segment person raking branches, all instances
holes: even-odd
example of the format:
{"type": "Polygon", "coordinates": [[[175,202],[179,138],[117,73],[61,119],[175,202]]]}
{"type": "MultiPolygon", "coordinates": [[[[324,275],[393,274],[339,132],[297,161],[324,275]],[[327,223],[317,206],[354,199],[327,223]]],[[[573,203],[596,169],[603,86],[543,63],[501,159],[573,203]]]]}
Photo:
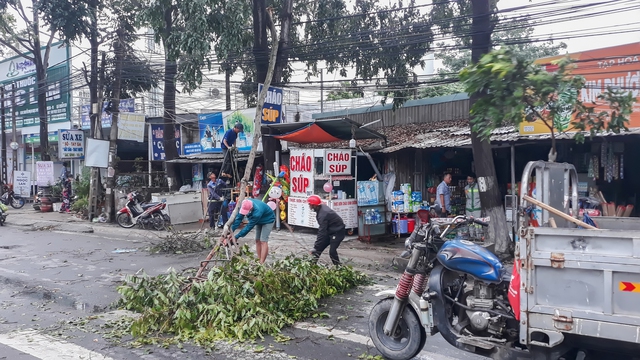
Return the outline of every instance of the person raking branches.
{"type": "Polygon", "coordinates": [[[307,200],[311,210],[316,212],[316,219],[319,226],[316,241],[314,245],[314,249],[311,253],[317,261],[325,249],[329,246],[329,255],[334,265],[340,265],[340,262],[337,250],[345,236],[345,225],[341,217],[333,210],[322,202],[320,197],[316,195],[311,195],[307,200]]]}
{"type": "Polygon", "coordinates": [[[261,264],[265,262],[268,254],[268,240],[275,222],[275,218],[274,211],[265,203],[259,200],[253,199],[245,199],[242,203],[238,215],[231,227],[232,232],[239,228],[245,216],[249,220],[248,224],[234,236],[235,241],[245,236],[255,227],[256,231],[255,239],[256,243],[256,252],[261,264]]]}

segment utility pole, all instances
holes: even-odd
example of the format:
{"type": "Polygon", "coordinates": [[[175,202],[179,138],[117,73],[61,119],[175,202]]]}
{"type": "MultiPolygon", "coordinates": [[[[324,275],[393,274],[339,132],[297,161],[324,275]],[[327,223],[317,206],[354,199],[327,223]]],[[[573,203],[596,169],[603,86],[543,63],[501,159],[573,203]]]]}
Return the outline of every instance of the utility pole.
{"type": "Polygon", "coordinates": [[[114,50],[116,63],[115,66],[115,77],[112,92],[112,122],[110,132],[109,160],[107,175],[107,182],[105,202],[106,212],[109,221],[113,220],[114,208],[115,167],[116,166],[117,144],[118,127],[120,99],[120,93],[122,77],[123,57],[123,50],[122,38],[123,40],[122,28],[117,29],[117,38],[114,44],[114,50]]]}
{"type": "MultiPolygon", "coordinates": [[[[471,134],[472,148],[482,207],[486,216],[490,217],[488,238],[496,242],[494,252],[501,257],[509,255],[509,238],[505,212],[502,203],[501,194],[499,190],[490,140],[482,140],[472,127],[471,134]]],[[[491,51],[491,34],[493,29],[491,22],[492,9],[489,0],[471,0],[472,10],[471,40],[472,44],[472,62],[477,63],[483,55],[491,51]]],[[[481,97],[486,94],[478,93],[470,95],[470,108],[481,97]]]]}
{"type": "MultiPolygon", "coordinates": [[[[16,127],[16,102],[15,83],[12,83],[12,99],[11,97],[12,104],[12,142],[16,142],[17,138],[16,127]]],[[[13,149],[12,156],[13,156],[12,161],[12,175],[17,169],[17,148],[13,149]]],[[[42,138],[41,141],[42,144],[42,138]]]]}
{"type": "MultiPolygon", "coordinates": [[[[91,112],[92,130],[91,137],[97,139],[102,139],[102,126],[101,122],[102,116],[104,79],[105,75],[106,57],[105,52],[102,52],[100,71],[100,77],[96,76],[95,101],[91,105],[91,112]]],[[[101,195],[100,176],[99,168],[93,167],[91,173],[88,216],[90,221],[99,214],[98,203],[99,196],[101,195]]]]}
{"type": "Polygon", "coordinates": [[[418,81],[417,74],[415,73],[413,73],[413,98],[415,101],[418,97],[418,81]]]}
{"type": "Polygon", "coordinates": [[[4,86],[0,86],[0,102],[1,100],[0,109],[0,126],[2,147],[1,150],[2,172],[2,184],[8,184],[7,167],[7,154],[6,150],[7,144],[5,129],[6,130],[5,102],[5,95],[4,86]]]}
{"type": "Polygon", "coordinates": [[[321,111],[319,112],[323,113],[324,101],[324,88],[323,73],[323,69],[321,69],[320,72],[320,79],[321,85],[320,83],[321,99],[320,103],[321,105],[321,111]]]}
{"type": "Polygon", "coordinates": [[[225,71],[225,88],[226,106],[226,110],[231,110],[231,95],[230,78],[231,74],[230,67],[226,64],[225,71]]]}

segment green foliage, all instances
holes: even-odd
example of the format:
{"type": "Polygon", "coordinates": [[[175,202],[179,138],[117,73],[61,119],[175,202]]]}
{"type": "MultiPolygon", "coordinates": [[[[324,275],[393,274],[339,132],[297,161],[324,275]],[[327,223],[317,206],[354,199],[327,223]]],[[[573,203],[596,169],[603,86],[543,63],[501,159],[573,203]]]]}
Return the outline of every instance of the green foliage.
{"type": "MultiPolygon", "coordinates": [[[[603,131],[618,132],[626,129],[626,123],[632,110],[634,99],[630,92],[624,92],[609,88],[597,98],[607,103],[611,111],[595,112],[594,104],[584,103],[577,97],[585,85],[584,77],[571,75],[572,61],[567,57],[557,61],[558,70],[554,72],[548,72],[543,68],[519,56],[509,49],[503,48],[484,55],[478,63],[463,70],[460,75],[468,93],[481,95],[471,109],[473,129],[484,138],[489,138],[493,129],[504,124],[518,125],[523,121],[540,121],[548,127],[552,136],[554,154],[555,152],[555,132],[569,130],[569,124],[578,130],[588,130],[593,134],[603,131]]],[[[578,140],[584,139],[578,135],[578,140]]]]}
{"type": "Polygon", "coordinates": [[[346,99],[360,98],[364,97],[364,92],[362,87],[359,87],[356,81],[349,82],[341,82],[339,90],[333,90],[329,92],[327,96],[327,100],[331,101],[335,100],[346,99]]]}
{"type": "Polygon", "coordinates": [[[79,199],[74,202],[71,206],[71,210],[75,212],[83,212],[87,210],[89,205],[88,201],[88,197],[80,197],[79,199]]]}
{"type": "Polygon", "coordinates": [[[138,25],[150,27],[154,32],[156,42],[163,45],[165,54],[165,59],[170,62],[177,62],[178,66],[177,80],[183,84],[183,90],[189,93],[196,89],[201,85],[203,78],[203,71],[204,67],[211,69],[211,59],[210,54],[214,49],[218,57],[223,59],[231,52],[239,53],[240,46],[246,44],[246,37],[245,28],[249,21],[251,9],[249,0],[204,0],[200,1],[186,0],[148,0],[142,2],[138,11],[138,25]]]}
{"type": "Polygon", "coordinates": [[[80,198],[88,198],[90,190],[90,185],[91,169],[88,167],[83,167],[79,181],[76,182],[73,189],[75,194],[80,198]]]}
{"type": "Polygon", "coordinates": [[[145,337],[168,334],[179,340],[192,340],[202,345],[218,339],[236,339],[241,341],[263,337],[268,334],[278,335],[282,328],[306,317],[313,316],[318,308],[318,299],[335,295],[368,281],[365,275],[346,266],[331,268],[322,267],[302,258],[297,258],[292,255],[269,266],[260,265],[246,245],[240,252],[227,265],[210,271],[206,281],[194,283],[187,292],[182,292],[189,280],[173,271],[165,275],[151,277],[145,274],[138,276],[128,276],[125,284],[119,287],[118,291],[122,296],[119,307],[143,314],[131,324],[132,336],[145,337]]]}
{"type": "Polygon", "coordinates": [[[453,82],[455,83],[451,83],[440,85],[431,86],[425,87],[420,89],[418,97],[421,98],[427,98],[443,96],[457,94],[461,93],[465,91],[464,85],[458,82],[453,82]]]}
{"type": "Polygon", "coordinates": [[[248,133],[254,133],[254,118],[252,117],[250,118],[246,116],[240,111],[234,111],[227,119],[227,128],[230,129],[234,127],[236,123],[241,123],[244,127],[244,131],[248,133]]]}

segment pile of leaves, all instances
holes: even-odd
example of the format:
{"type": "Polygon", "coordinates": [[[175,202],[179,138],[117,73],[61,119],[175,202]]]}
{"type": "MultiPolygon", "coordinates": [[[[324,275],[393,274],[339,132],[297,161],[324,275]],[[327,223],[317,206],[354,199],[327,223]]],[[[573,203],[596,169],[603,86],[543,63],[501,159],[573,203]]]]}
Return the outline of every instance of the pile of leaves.
{"type": "Polygon", "coordinates": [[[311,262],[309,258],[302,258],[291,255],[268,266],[261,265],[245,245],[235,257],[225,266],[211,269],[205,281],[195,283],[185,292],[189,280],[173,271],[167,274],[152,277],[145,274],[127,277],[125,284],[119,287],[118,291],[122,296],[117,306],[142,314],[130,325],[131,334],[135,337],[150,337],[171,336],[176,340],[206,344],[220,339],[251,340],[268,335],[277,336],[282,328],[304,318],[323,316],[317,312],[319,299],[341,293],[353,287],[369,283],[367,276],[347,266],[328,268],[311,262]]]}
{"type": "Polygon", "coordinates": [[[211,238],[206,235],[203,237],[196,233],[186,233],[170,229],[168,234],[163,237],[161,241],[157,243],[150,248],[150,253],[175,254],[182,254],[199,252],[208,249],[210,249],[213,243],[211,238]]]}

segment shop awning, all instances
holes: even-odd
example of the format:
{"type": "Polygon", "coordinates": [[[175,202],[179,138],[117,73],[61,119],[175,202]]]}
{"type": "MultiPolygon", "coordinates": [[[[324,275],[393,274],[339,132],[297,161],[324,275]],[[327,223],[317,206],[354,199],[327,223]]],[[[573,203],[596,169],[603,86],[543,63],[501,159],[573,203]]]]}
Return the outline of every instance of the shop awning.
{"type": "Polygon", "coordinates": [[[337,119],[318,120],[313,122],[297,123],[290,123],[267,125],[262,125],[264,134],[269,134],[277,139],[294,142],[301,144],[334,142],[342,140],[349,140],[353,137],[355,140],[366,139],[381,139],[386,141],[386,137],[378,132],[367,128],[358,123],[347,118],[335,118],[337,119]]]}

